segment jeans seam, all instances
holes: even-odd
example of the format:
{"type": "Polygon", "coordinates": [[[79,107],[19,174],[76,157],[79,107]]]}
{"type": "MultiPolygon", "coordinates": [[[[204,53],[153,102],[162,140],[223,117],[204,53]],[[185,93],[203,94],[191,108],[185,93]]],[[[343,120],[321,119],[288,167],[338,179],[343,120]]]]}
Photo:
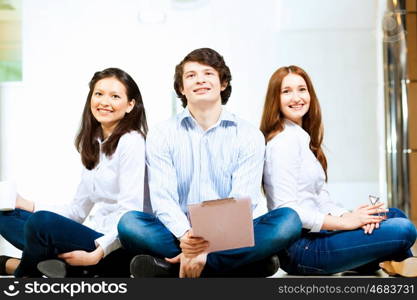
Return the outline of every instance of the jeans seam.
{"type": "Polygon", "coordinates": [[[406,244],[409,241],[402,239],[400,240],[392,240],[380,242],[363,244],[359,246],[342,248],[336,249],[337,250],[327,251],[328,252],[336,252],[343,251],[351,249],[351,250],[364,247],[365,246],[369,247],[370,246],[377,246],[382,244],[386,244],[388,243],[390,245],[398,243],[406,244]]]}
{"type": "Polygon", "coordinates": [[[403,243],[401,244],[405,245],[409,242],[408,241],[403,239],[401,240],[393,240],[380,242],[364,244],[358,246],[341,248],[330,250],[312,249],[308,246],[312,243],[310,243],[303,245],[293,245],[297,248],[305,251],[306,252],[310,251],[310,252],[327,254],[332,253],[349,250],[353,250],[359,248],[361,248],[365,246],[369,247],[370,246],[377,246],[383,244],[389,243],[390,245],[398,243],[403,243]],[[307,249],[304,247],[308,247],[307,249]]]}

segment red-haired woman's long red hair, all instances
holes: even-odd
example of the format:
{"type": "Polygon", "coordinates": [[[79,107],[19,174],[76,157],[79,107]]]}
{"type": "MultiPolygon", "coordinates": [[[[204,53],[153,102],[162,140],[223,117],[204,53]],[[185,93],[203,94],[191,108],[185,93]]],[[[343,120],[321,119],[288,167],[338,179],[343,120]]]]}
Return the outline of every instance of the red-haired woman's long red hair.
{"type": "Polygon", "coordinates": [[[324,153],[322,150],[323,132],[323,128],[320,105],[310,78],[304,70],[297,66],[291,65],[291,66],[279,68],[271,77],[269,83],[264,106],[260,129],[263,133],[267,142],[269,141],[284,129],[284,123],[285,119],[281,110],[281,87],[284,77],[291,73],[299,75],[305,80],[310,97],[310,106],[308,112],[303,116],[302,123],[302,127],[310,136],[310,148],[322,166],[326,176],[326,182],[327,180],[327,161],[324,153]]]}

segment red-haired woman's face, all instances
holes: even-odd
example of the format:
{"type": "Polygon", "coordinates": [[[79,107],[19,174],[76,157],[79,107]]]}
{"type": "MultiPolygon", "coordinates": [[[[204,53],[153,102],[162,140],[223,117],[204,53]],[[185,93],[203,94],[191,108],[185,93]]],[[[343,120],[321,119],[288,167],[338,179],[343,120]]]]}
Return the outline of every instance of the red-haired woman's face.
{"type": "Polygon", "coordinates": [[[310,104],[310,95],[304,78],[296,74],[290,73],[284,77],[281,86],[280,97],[281,101],[280,105],[281,111],[285,118],[298,124],[301,126],[303,116],[308,112],[310,104]]]}

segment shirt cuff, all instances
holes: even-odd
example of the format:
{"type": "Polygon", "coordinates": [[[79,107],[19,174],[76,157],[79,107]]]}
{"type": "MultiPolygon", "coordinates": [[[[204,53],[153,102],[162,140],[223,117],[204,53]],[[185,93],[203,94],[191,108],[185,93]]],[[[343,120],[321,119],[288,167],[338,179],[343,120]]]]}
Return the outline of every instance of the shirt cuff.
{"type": "Polygon", "coordinates": [[[181,238],[187,231],[191,228],[189,224],[171,223],[172,224],[166,225],[166,226],[177,239],[181,238]]]}
{"type": "Polygon", "coordinates": [[[319,213],[317,214],[316,214],[312,228],[311,227],[310,232],[319,232],[321,229],[323,225],[325,216],[324,214],[319,213]]]}
{"type": "Polygon", "coordinates": [[[332,207],[329,211],[329,213],[333,216],[340,216],[345,213],[349,211],[344,208],[340,207],[332,207]]]}
{"type": "Polygon", "coordinates": [[[95,243],[96,247],[101,246],[104,252],[104,254],[103,258],[107,256],[107,255],[121,247],[121,245],[120,241],[117,237],[112,234],[107,234],[95,240],[95,243]]]}
{"type": "Polygon", "coordinates": [[[43,211],[54,211],[55,209],[55,205],[51,204],[44,203],[40,202],[41,203],[38,202],[34,203],[34,211],[32,212],[43,211]]]}
{"type": "Polygon", "coordinates": [[[185,232],[189,230],[191,227],[188,219],[186,215],[186,214],[181,211],[177,213],[177,212],[173,215],[169,215],[165,212],[156,212],[156,216],[163,225],[177,238],[179,238],[183,236],[185,232]]]}

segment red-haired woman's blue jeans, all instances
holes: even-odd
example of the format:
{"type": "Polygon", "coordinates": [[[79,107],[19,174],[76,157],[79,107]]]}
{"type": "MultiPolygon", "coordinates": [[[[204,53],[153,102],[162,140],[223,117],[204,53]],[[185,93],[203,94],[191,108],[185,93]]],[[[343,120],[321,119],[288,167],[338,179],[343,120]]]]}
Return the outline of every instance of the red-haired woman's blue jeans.
{"type": "Polygon", "coordinates": [[[387,260],[393,260],[400,261],[413,255],[410,250],[416,239],[416,230],[413,224],[406,217],[402,211],[392,207],[387,214],[387,219],[380,224],[380,228],[376,229],[370,234],[365,234],[362,229],[347,231],[323,231],[316,233],[311,233],[303,230],[301,238],[280,254],[281,268],[290,274],[305,275],[323,275],[336,273],[351,270],[356,270],[359,272],[372,273],[379,269],[379,262],[387,260]]]}
{"type": "MultiPolygon", "coordinates": [[[[281,208],[269,212],[253,220],[254,228],[255,246],[211,253],[207,256],[207,260],[204,272],[209,274],[212,272],[217,274],[229,271],[244,265],[264,259],[277,253],[288,246],[300,237],[301,229],[301,222],[297,213],[290,208],[281,208]]],[[[119,238],[123,246],[130,252],[137,254],[147,254],[162,258],[172,258],[181,253],[178,240],[155,216],[137,211],[132,211],[125,214],[121,219],[118,226],[119,238]]]]}

